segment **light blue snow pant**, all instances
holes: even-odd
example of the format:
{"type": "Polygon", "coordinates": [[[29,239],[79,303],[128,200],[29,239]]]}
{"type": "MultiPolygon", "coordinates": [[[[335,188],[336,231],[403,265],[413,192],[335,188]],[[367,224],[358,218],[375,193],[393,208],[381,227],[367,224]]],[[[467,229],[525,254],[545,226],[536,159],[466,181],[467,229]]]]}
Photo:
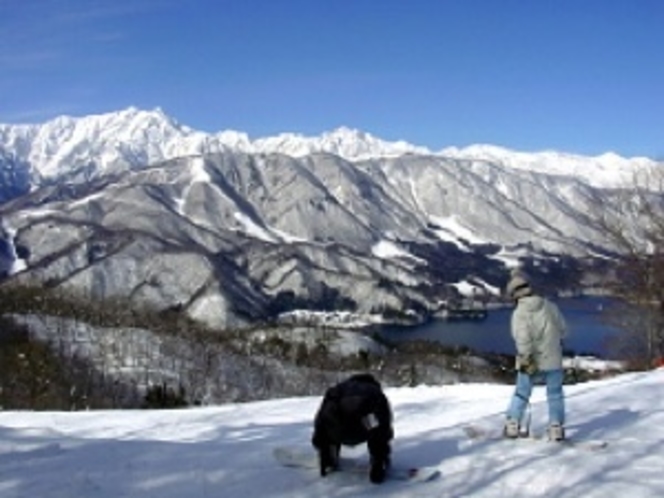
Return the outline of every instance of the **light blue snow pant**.
{"type": "Polygon", "coordinates": [[[517,378],[515,391],[506,414],[508,418],[521,421],[526,407],[530,398],[534,384],[540,381],[544,383],[546,388],[549,416],[549,424],[559,424],[564,425],[565,421],[565,406],[563,390],[563,385],[564,373],[562,369],[556,369],[554,370],[540,371],[532,376],[519,372],[517,378]]]}

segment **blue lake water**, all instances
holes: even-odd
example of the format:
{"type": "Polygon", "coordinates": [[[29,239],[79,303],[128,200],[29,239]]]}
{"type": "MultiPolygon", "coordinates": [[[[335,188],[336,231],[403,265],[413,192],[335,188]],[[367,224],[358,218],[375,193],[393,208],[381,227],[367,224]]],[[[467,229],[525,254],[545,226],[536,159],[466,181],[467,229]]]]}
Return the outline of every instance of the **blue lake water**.
{"type": "MultiPolygon", "coordinates": [[[[380,335],[391,341],[416,340],[429,340],[452,346],[466,346],[479,352],[514,354],[514,345],[510,332],[510,319],[513,308],[503,308],[489,311],[488,317],[482,321],[453,321],[437,320],[415,327],[386,327],[380,331],[380,335]]],[[[608,324],[605,310],[609,309],[612,303],[611,298],[594,297],[555,300],[565,318],[568,326],[568,336],[564,342],[565,349],[573,351],[577,354],[589,354],[608,359],[617,359],[611,350],[610,339],[621,331],[608,324]]]]}

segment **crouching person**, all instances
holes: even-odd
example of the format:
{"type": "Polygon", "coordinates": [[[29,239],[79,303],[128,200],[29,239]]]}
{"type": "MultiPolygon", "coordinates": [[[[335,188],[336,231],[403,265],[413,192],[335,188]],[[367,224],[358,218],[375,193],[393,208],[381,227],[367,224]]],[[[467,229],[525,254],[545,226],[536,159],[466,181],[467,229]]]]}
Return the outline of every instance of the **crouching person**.
{"type": "Polygon", "coordinates": [[[315,417],[312,443],[318,453],[321,477],[329,472],[338,469],[341,446],[355,446],[363,443],[367,444],[370,457],[370,480],[374,483],[380,483],[384,481],[390,462],[391,447],[390,443],[394,436],[392,425],[392,414],[390,405],[378,381],[371,374],[358,374],[328,389],[315,417]]]}

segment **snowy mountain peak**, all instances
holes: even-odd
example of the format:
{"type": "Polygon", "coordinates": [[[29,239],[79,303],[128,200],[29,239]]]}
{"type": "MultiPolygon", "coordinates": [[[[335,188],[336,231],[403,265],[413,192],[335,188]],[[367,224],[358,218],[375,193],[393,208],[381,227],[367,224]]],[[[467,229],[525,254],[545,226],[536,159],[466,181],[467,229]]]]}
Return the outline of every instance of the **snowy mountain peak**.
{"type": "Polygon", "coordinates": [[[463,148],[450,147],[434,153],[425,147],[414,145],[403,140],[385,141],[366,132],[343,126],[317,136],[306,136],[294,133],[287,133],[251,140],[245,132],[225,130],[212,134],[190,128],[181,124],[158,107],[151,110],[143,110],[133,106],[116,112],[79,117],[61,116],[42,124],[30,125],[0,125],[0,149],[6,150],[19,160],[31,165],[34,172],[42,178],[53,178],[86,168],[88,176],[115,170],[144,167],[149,164],[180,156],[232,151],[250,153],[278,153],[298,157],[321,152],[332,153],[351,161],[413,154],[436,155],[457,159],[488,162],[504,167],[557,175],[575,176],[597,186],[614,186],[633,178],[635,167],[648,168],[656,166],[655,162],[645,158],[626,159],[612,152],[595,157],[587,157],[553,151],[531,153],[519,152],[488,144],[478,144],[463,148]]]}
{"type": "Polygon", "coordinates": [[[358,160],[371,158],[396,156],[408,153],[431,154],[427,148],[413,145],[402,141],[390,142],[379,139],[368,133],[342,126],[332,131],[323,133],[317,137],[309,137],[298,134],[286,133],[271,137],[259,139],[253,144],[258,152],[278,152],[297,157],[319,152],[326,152],[335,154],[350,160],[358,160]]]}
{"type": "Polygon", "coordinates": [[[341,126],[331,131],[325,132],[321,134],[320,139],[324,141],[328,141],[335,142],[339,144],[347,144],[360,142],[379,143],[383,142],[370,134],[357,129],[344,126],[341,126]]]}
{"type": "Polygon", "coordinates": [[[251,140],[245,132],[225,130],[212,134],[192,129],[179,123],[158,107],[148,111],[132,106],[120,111],[81,117],[60,116],[42,124],[22,125],[0,124],[0,148],[9,151],[18,158],[31,164],[38,176],[45,178],[53,178],[94,166],[99,174],[111,170],[141,167],[178,156],[215,153],[227,150],[250,153],[280,153],[297,157],[319,152],[333,153],[350,160],[399,155],[407,152],[430,153],[426,148],[414,146],[402,141],[388,143],[360,130],[344,127],[313,137],[290,133],[251,140]]]}
{"type": "Polygon", "coordinates": [[[216,134],[215,138],[225,145],[233,149],[248,152],[252,151],[252,143],[247,133],[231,130],[225,130],[216,134]]]}
{"type": "Polygon", "coordinates": [[[488,162],[513,169],[546,174],[564,176],[573,176],[593,186],[611,188],[632,183],[636,171],[651,171],[659,167],[658,163],[645,157],[625,158],[612,152],[608,152],[598,156],[586,156],[550,150],[538,152],[520,152],[497,146],[485,144],[477,144],[463,148],[451,147],[443,149],[438,153],[442,156],[464,160],[488,162]]]}

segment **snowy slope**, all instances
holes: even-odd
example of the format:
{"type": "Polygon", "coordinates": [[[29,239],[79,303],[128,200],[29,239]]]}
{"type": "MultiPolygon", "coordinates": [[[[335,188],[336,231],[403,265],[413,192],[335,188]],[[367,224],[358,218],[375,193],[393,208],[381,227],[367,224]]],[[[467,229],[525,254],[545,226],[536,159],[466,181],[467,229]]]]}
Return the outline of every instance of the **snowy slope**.
{"type": "MultiPolygon", "coordinates": [[[[279,467],[271,457],[271,447],[282,444],[308,444],[312,418],[320,398],[300,398],[177,411],[132,411],[65,413],[28,413],[0,412],[0,497],[172,498],[189,497],[351,497],[364,496],[415,497],[562,497],[664,497],[664,486],[662,445],[664,441],[664,400],[661,395],[664,371],[623,375],[616,378],[568,387],[569,433],[573,438],[605,438],[610,446],[600,453],[543,443],[502,441],[470,442],[464,438],[461,428],[468,421],[498,427],[512,388],[508,386],[470,384],[464,385],[387,389],[394,408],[396,438],[394,446],[395,463],[438,466],[442,477],[434,482],[412,485],[392,481],[377,487],[364,478],[317,477],[317,473],[279,467]]],[[[541,428],[546,412],[542,387],[534,395],[533,422],[541,428]]],[[[358,447],[344,453],[366,459],[365,448],[358,447]]]]}
{"type": "Polygon", "coordinates": [[[515,151],[500,147],[489,145],[474,145],[461,149],[454,147],[443,149],[439,154],[443,156],[458,159],[482,161],[501,165],[508,168],[539,173],[554,175],[575,177],[590,185],[600,188],[613,188],[632,184],[636,179],[649,172],[654,171],[657,167],[653,160],[643,157],[626,158],[612,152],[607,152],[598,156],[584,156],[555,151],[545,151],[532,153],[515,151]]]}

